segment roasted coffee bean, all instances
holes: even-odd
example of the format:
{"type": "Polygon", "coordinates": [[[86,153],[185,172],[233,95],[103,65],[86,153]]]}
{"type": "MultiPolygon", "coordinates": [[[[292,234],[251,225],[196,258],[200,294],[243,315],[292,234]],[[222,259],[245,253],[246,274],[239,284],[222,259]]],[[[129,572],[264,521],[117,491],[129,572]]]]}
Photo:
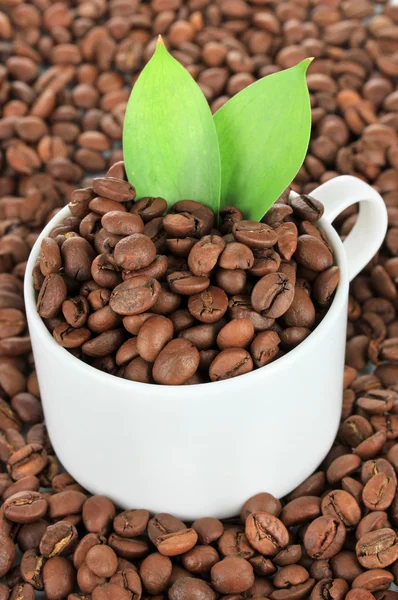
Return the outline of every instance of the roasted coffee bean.
{"type": "Polygon", "coordinates": [[[90,243],[84,237],[69,237],[62,245],[61,250],[63,262],[63,267],[67,276],[80,282],[85,281],[90,278],[91,268],[91,264],[95,257],[95,253],[90,243]]]}
{"type": "Polygon", "coordinates": [[[215,600],[216,596],[215,592],[212,589],[205,581],[190,577],[187,577],[176,580],[169,591],[169,596],[170,600],[187,600],[194,597],[203,599],[204,600],[215,600]]]}
{"type": "Polygon", "coordinates": [[[253,513],[258,512],[266,512],[276,517],[278,517],[282,509],[282,506],[280,501],[272,495],[266,492],[262,492],[253,496],[246,501],[243,505],[240,514],[241,521],[245,523],[248,516],[253,513]]]}
{"type": "Polygon", "coordinates": [[[83,523],[88,531],[100,535],[106,535],[110,531],[112,522],[115,516],[116,512],[114,504],[108,497],[97,495],[85,500],[87,501],[83,504],[82,511],[83,523]]]}
{"type": "Polygon", "coordinates": [[[254,335],[254,327],[252,323],[249,319],[234,319],[225,325],[219,332],[217,336],[217,344],[220,350],[231,347],[242,347],[244,348],[248,346],[254,335]]]}
{"type": "Polygon", "coordinates": [[[201,544],[210,544],[214,542],[220,538],[223,532],[224,528],[222,523],[217,519],[210,517],[203,517],[193,522],[192,527],[198,534],[198,539],[201,544]]]}
{"type": "Polygon", "coordinates": [[[67,288],[64,280],[60,274],[52,273],[45,277],[37,300],[37,309],[41,317],[46,318],[52,318],[57,315],[67,295],[67,288]]]}
{"type": "Polygon", "coordinates": [[[167,318],[160,315],[156,315],[148,319],[142,326],[139,331],[137,338],[137,351],[143,359],[149,362],[154,362],[159,353],[164,347],[173,337],[173,325],[170,319],[167,318]]]}
{"type": "Polygon", "coordinates": [[[210,235],[204,237],[193,246],[189,253],[188,260],[188,265],[192,273],[197,276],[207,275],[214,268],[217,263],[218,258],[225,246],[224,240],[219,236],[214,236],[210,235]]]}
{"type": "Polygon", "coordinates": [[[289,204],[293,210],[294,215],[303,220],[313,222],[318,220],[322,217],[323,213],[323,205],[319,201],[312,197],[304,194],[299,196],[289,196],[289,204]]]}
{"type": "Polygon", "coordinates": [[[149,544],[145,539],[141,538],[130,539],[119,536],[112,532],[108,539],[108,544],[116,553],[118,557],[130,560],[135,560],[143,558],[149,553],[149,544]]]}
{"type": "Polygon", "coordinates": [[[294,288],[289,281],[288,277],[282,273],[272,273],[265,276],[257,282],[253,289],[251,296],[251,301],[254,309],[266,317],[275,319],[283,315],[288,309],[293,302],[294,294],[294,288]]]}
{"type": "Polygon", "coordinates": [[[67,596],[73,592],[76,581],[76,576],[74,568],[70,561],[64,557],[56,556],[48,559],[43,568],[43,577],[44,593],[49,600],[56,600],[67,596]]]}
{"type": "Polygon", "coordinates": [[[116,553],[109,546],[103,545],[94,545],[88,552],[86,556],[86,563],[88,567],[96,576],[106,578],[112,577],[115,573],[118,567],[118,561],[116,553]]]}
{"type": "Polygon", "coordinates": [[[200,324],[193,327],[189,327],[180,332],[178,337],[186,339],[196,346],[197,350],[206,350],[210,349],[216,345],[217,336],[220,331],[225,325],[225,319],[221,319],[215,323],[205,324],[200,324]]]}
{"type": "Polygon", "coordinates": [[[102,225],[108,233],[120,236],[130,236],[138,233],[143,234],[144,230],[144,224],[141,218],[137,215],[114,210],[115,211],[106,212],[103,216],[101,220],[102,225]]]}
{"type": "Polygon", "coordinates": [[[249,353],[242,348],[226,348],[217,355],[209,367],[209,373],[211,381],[218,381],[235,377],[250,372],[253,368],[253,362],[249,353]]]}
{"type": "Polygon", "coordinates": [[[223,290],[215,286],[210,286],[203,292],[190,296],[188,300],[188,308],[190,312],[195,318],[204,323],[213,323],[221,319],[227,311],[228,305],[228,298],[223,290]]]}
{"type": "Polygon", "coordinates": [[[297,262],[302,266],[317,272],[323,271],[333,265],[333,256],[325,244],[317,238],[309,235],[302,235],[298,237],[297,250],[295,254],[297,262]]]}
{"type": "Polygon", "coordinates": [[[11,538],[0,533],[0,576],[2,577],[8,572],[12,565],[16,556],[16,549],[14,543],[11,538]]]}
{"type": "Polygon", "coordinates": [[[157,356],[153,368],[152,372],[155,382],[167,385],[180,385],[186,382],[197,371],[199,364],[199,353],[195,346],[187,340],[183,339],[174,339],[166,344],[157,356]]]}
{"type": "Polygon", "coordinates": [[[172,563],[170,558],[159,553],[152,553],[142,561],[139,572],[144,586],[149,593],[154,595],[161,594],[167,587],[172,571],[172,563]]]}
{"type": "Polygon", "coordinates": [[[67,515],[81,514],[83,505],[87,499],[87,496],[81,492],[76,490],[65,490],[50,496],[48,500],[49,508],[49,516],[53,519],[66,517],[67,515]]]}
{"type": "Polygon", "coordinates": [[[391,504],[395,494],[396,482],[396,478],[387,476],[384,472],[380,472],[369,479],[364,488],[362,494],[363,501],[366,507],[372,510],[386,510],[391,504]]]}
{"type": "Polygon", "coordinates": [[[249,562],[242,558],[236,557],[227,557],[215,564],[211,570],[211,579],[212,585],[217,592],[224,594],[237,594],[247,591],[253,584],[255,579],[254,577],[253,568],[249,562]]]}
{"type": "Polygon", "coordinates": [[[82,327],[86,322],[89,312],[89,305],[87,299],[82,296],[78,296],[64,301],[62,305],[62,312],[64,317],[68,324],[75,328],[82,327]]]}
{"type": "Polygon", "coordinates": [[[135,537],[144,533],[149,519],[149,512],[140,508],[139,510],[131,510],[122,512],[114,518],[113,527],[117,534],[123,537],[135,537]]]}
{"type": "Polygon", "coordinates": [[[160,284],[154,279],[142,276],[128,280],[116,286],[111,295],[109,302],[110,307],[118,314],[123,315],[133,315],[142,313],[148,311],[155,303],[159,296],[160,290],[160,284]]]}
{"type": "Polygon", "coordinates": [[[110,582],[112,584],[119,586],[119,588],[123,589],[129,592],[134,596],[141,596],[142,592],[142,584],[139,575],[127,565],[126,565],[125,569],[119,558],[119,567],[117,572],[111,577],[110,582]]]}
{"type": "Polygon", "coordinates": [[[293,526],[305,523],[318,517],[321,513],[321,500],[316,496],[308,496],[304,495],[294,499],[285,505],[280,514],[280,518],[286,527],[293,526]]]}
{"type": "Polygon", "coordinates": [[[116,263],[124,269],[131,270],[137,270],[147,267],[152,263],[156,256],[156,247],[150,238],[141,233],[135,233],[124,238],[115,245],[114,252],[114,256],[116,263]]]}
{"type": "Polygon", "coordinates": [[[371,531],[360,538],[357,543],[356,548],[356,552],[358,560],[362,566],[368,569],[377,568],[385,568],[397,560],[398,554],[398,546],[395,532],[391,529],[383,528],[375,531],[371,531]]]}
{"type": "Polygon", "coordinates": [[[8,460],[7,467],[8,471],[13,479],[17,481],[28,475],[38,475],[45,468],[47,461],[47,453],[45,449],[38,444],[28,444],[12,454],[8,460]]]}
{"type": "Polygon", "coordinates": [[[37,491],[22,491],[15,493],[6,499],[2,507],[5,517],[9,520],[16,523],[30,523],[38,520],[44,516],[47,511],[47,502],[43,496],[37,491]]]}
{"type": "Polygon", "coordinates": [[[243,528],[244,527],[236,526],[226,528],[217,543],[218,549],[222,556],[237,556],[243,558],[248,559],[254,556],[255,552],[249,544],[243,528]]]}
{"type": "Polygon", "coordinates": [[[336,490],[329,493],[323,497],[321,505],[322,515],[331,515],[340,519],[347,529],[354,527],[358,524],[361,518],[361,510],[355,499],[350,494],[343,490],[336,490]]]}
{"type": "Polygon", "coordinates": [[[186,553],[182,555],[181,562],[184,568],[193,573],[198,574],[209,572],[214,565],[220,560],[219,556],[216,550],[211,546],[206,545],[202,546],[196,546],[186,553]]]}
{"type": "Polygon", "coordinates": [[[158,197],[147,197],[139,200],[132,206],[131,212],[139,216],[146,222],[163,215],[167,208],[167,203],[165,199],[158,197]]]}
{"type": "Polygon", "coordinates": [[[232,233],[237,241],[244,244],[251,249],[260,248],[260,249],[273,247],[276,244],[278,237],[276,232],[269,226],[264,223],[260,223],[253,221],[242,220],[234,224],[232,228],[232,233]]]}
{"type": "Polygon", "coordinates": [[[170,515],[165,514],[161,514],[156,516],[148,523],[148,533],[151,540],[155,545],[161,554],[167,556],[175,556],[189,551],[195,544],[198,538],[196,531],[191,528],[187,529],[182,522],[170,515]]]}
{"type": "Polygon", "coordinates": [[[52,273],[58,273],[62,265],[60,249],[56,241],[50,238],[44,238],[41,243],[40,262],[40,269],[44,277],[52,273]]]}
{"type": "Polygon", "coordinates": [[[311,558],[318,559],[327,559],[332,557],[340,551],[344,543],[346,536],[346,531],[344,526],[338,518],[333,516],[321,516],[314,520],[307,528],[304,535],[304,545],[307,553],[311,558]]]}
{"type": "Polygon", "coordinates": [[[188,271],[177,272],[179,271],[168,274],[167,280],[171,290],[176,293],[184,295],[193,295],[201,292],[210,286],[210,279],[204,275],[197,276],[188,271]]]}
{"type": "Polygon", "coordinates": [[[39,590],[40,591],[44,589],[43,580],[43,568],[46,560],[33,549],[25,551],[22,557],[20,565],[20,573],[23,580],[33,586],[35,590],[39,590]]]}
{"type": "Polygon", "coordinates": [[[113,177],[109,176],[105,178],[94,178],[93,183],[93,190],[95,194],[120,202],[126,202],[134,199],[136,194],[133,186],[126,181],[113,177]]]}
{"type": "Polygon", "coordinates": [[[288,532],[283,524],[278,518],[271,514],[266,512],[254,512],[249,515],[246,520],[245,527],[246,535],[251,545],[262,554],[269,556],[274,556],[283,548],[288,545],[289,539],[288,532]]]}
{"type": "Polygon", "coordinates": [[[235,242],[231,242],[226,245],[219,258],[218,265],[224,269],[241,269],[243,270],[253,268],[254,260],[253,252],[246,245],[235,242]]]}
{"type": "Polygon", "coordinates": [[[258,334],[253,341],[250,348],[255,365],[258,367],[264,366],[273,360],[279,352],[279,347],[280,339],[277,333],[273,331],[265,331],[258,334]]]}

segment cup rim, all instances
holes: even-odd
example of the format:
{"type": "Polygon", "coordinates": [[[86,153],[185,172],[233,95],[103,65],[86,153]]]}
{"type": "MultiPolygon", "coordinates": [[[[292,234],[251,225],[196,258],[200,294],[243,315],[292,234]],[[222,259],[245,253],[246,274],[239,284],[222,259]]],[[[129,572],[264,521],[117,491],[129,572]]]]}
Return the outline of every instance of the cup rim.
{"type": "MultiPolygon", "coordinates": [[[[77,358],[57,343],[45,325],[36,308],[36,293],[32,284],[32,271],[39,256],[41,242],[60,221],[71,215],[69,206],[65,205],[48,223],[40,234],[32,248],[27,262],[24,280],[24,289],[25,309],[29,327],[36,330],[33,335],[41,335],[41,342],[60,361],[71,361],[70,367],[80,372],[82,377],[97,377],[99,383],[110,384],[126,392],[133,390],[135,386],[139,386],[140,392],[144,391],[162,393],[166,390],[173,392],[166,394],[170,397],[183,393],[187,395],[187,386],[181,385],[158,386],[159,384],[137,382],[124,379],[97,369],[77,358]]],[[[244,385],[255,382],[257,378],[263,378],[268,373],[276,372],[300,360],[300,352],[306,351],[311,344],[315,344],[327,329],[334,319],[338,318],[341,306],[348,294],[348,264],[342,241],[333,227],[323,216],[316,224],[325,231],[333,247],[335,263],[340,269],[340,280],[332,303],[324,318],[305,340],[280,358],[264,366],[237,377],[224,380],[190,385],[189,391],[210,391],[209,386],[215,391],[217,385],[221,392],[229,386],[233,386],[239,383],[244,385]]],[[[313,194],[316,198],[316,189],[313,194]]]]}

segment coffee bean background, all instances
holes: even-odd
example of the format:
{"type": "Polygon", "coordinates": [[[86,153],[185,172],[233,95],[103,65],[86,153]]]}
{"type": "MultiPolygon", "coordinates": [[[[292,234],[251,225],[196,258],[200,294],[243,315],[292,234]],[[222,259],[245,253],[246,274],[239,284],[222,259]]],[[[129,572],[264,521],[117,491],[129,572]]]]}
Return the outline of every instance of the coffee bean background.
{"type": "MultiPolygon", "coordinates": [[[[212,600],[225,594],[230,600],[265,597],[275,600],[297,599],[397,600],[397,592],[386,591],[392,582],[398,583],[396,528],[398,503],[398,327],[397,312],[398,244],[398,6],[381,2],[361,0],[215,0],[158,0],[142,3],[131,0],[68,2],[2,0],[0,6],[0,165],[0,481],[0,600],[30,600],[40,593],[57,600],[79,589],[83,600],[158,598],[212,600]],[[24,311],[22,283],[28,253],[43,225],[70,199],[72,190],[90,185],[91,179],[122,158],[120,143],[124,110],[131,87],[150,54],[160,32],[169,48],[197,80],[213,110],[257,78],[295,64],[307,56],[317,57],[308,70],[314,128],[309,152],[293,186],[299,192],[309,193],[320,183],[342,173],[354,174],[371,183],[383,196],[389,212],[389,229],[382,249],[351,285],[341,430],[331,451],[315,474],[281,503],[265,494],[245,504],[240,518],[222,523],[210,517],[188,525],[168,515],[149,516],[144,509],[121,513],[104,497],[90,497],[68,474],[62,473],[46,433],[24,311]]],[[[356,220],[356,208],[349,208],[335,223],[344,238],[356,220]]]]}

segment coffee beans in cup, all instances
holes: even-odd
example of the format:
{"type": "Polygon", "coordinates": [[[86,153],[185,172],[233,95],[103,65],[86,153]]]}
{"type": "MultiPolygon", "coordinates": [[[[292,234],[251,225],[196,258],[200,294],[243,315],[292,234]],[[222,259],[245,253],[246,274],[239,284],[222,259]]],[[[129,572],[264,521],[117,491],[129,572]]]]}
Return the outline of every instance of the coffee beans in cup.
{"type": "Polygon", "coordinates": [[[168,385],[196,384],[223,380],[251,372],[279,358],[303,341],[321,321],[332,301],[339,279],[339,267],[334,265],[333,252],[324,232],[315,225],[323,213],[323,206],[309,195],[284,194],[259,223],[245,219],[239,210],[229,206],[216,215],[206,205],[190,200],[177,201],[168,213],[164,198],[135,198],[135,188],[125,180],[122,162],[117,167],[119,177],[113,176],[115,168],[105,177],[94,179],[92,187],[74,191],[69,205],[72,215],[56,226],[47,238],[42,240],[40,257],[34,270],[34,284],[37,290],[37,309],[57,343],[88,364],[128,380],[168,385]]]}

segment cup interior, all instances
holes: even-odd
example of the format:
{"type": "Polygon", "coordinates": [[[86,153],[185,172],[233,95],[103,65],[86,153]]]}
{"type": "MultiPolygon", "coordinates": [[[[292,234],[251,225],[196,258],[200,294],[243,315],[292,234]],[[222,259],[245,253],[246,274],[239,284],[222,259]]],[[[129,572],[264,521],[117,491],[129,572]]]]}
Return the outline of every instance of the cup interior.
{"type": "MultiPolygon", "coordinates": [[[[32,271],[40,254],[41,241],[48,236],[54,227],[71,214],[68,206],[64,206],[51,220],[43,230],[32,248],[27,264],[24,282],[24,293],[26,310],[31,336],[40,337],[40,344],[46,345],[48,352],[55,354],[60,361],[68,361],[73,368],[83,377],[95,375],[98,381],[108,385],[112,381],[114,386],[125,391],[130,391],[137,386],[144,386],[147,390],[152,388],[154,393],[159,393],[159,386],[155,384],[141,383],[123,379],[101,371],[85,363],[74,356],[56,342],[42,320],[36,309],[36,294],[32,282],[32,271]]],[[[321,323],[316,327],[306,339],[279,359],[255,370],[238,377],[239,381],[243,384],[243,377],[249,383],[255,382],[256,378],[261,378],[272,370],[282,370],[300,359],[300,352],[322,336],[332,320],[338,317],[342,304],[347,299],[349,285],[347,261],[343,244],[334,228],[325,218],[321,218],[317,224],[327,235],[333,247],[335,263],[340,269],[340,281],[337,287],[333,301],[321,323]]],[[[201,383],[189,386],[191,390],[202,390],[209,386],[213,389],[218,385],[222,394],[236,379],[229,379],[221,381],[201,383]]],[[[186,394],[186,386],[162,386],[162,389],[170,390],[172,394],[186,394]]]]}

